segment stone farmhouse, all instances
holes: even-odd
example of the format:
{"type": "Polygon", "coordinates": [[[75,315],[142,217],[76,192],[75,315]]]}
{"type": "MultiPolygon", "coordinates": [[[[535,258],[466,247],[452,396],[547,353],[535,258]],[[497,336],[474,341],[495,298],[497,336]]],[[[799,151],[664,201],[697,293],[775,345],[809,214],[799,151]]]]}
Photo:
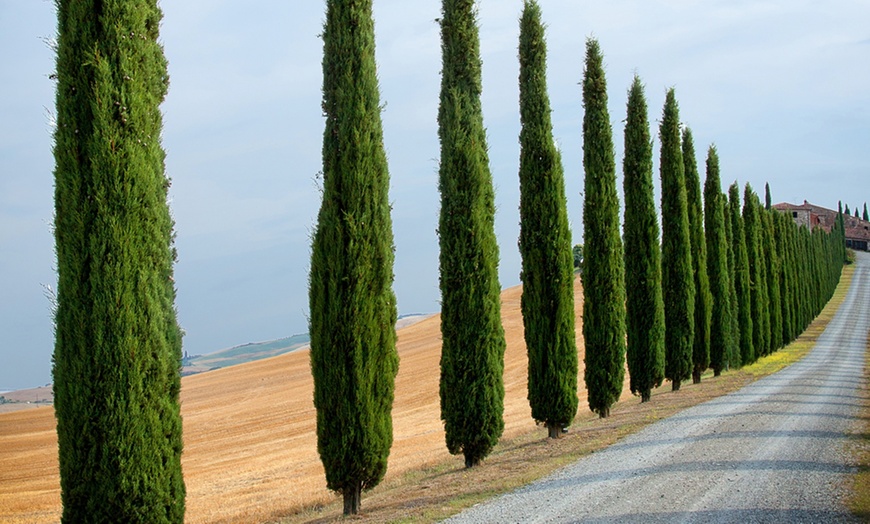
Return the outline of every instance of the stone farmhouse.
{"type": "MultiPolygon", "coordinates": [[[[838,213],[837,211],[812,204],[804,200],[803,204],[780,203],[772,206],[779,211],[791,214],[794,221],[799,225],[803,225],[811,229],[815,227],[822,227],[828,232],[836,222],[838,213]]],[[[868,251],[868,242],[870,242],[870,223],[854,216],[844,215],[845,235],[847,247],[856,250],[868,251]]]]}

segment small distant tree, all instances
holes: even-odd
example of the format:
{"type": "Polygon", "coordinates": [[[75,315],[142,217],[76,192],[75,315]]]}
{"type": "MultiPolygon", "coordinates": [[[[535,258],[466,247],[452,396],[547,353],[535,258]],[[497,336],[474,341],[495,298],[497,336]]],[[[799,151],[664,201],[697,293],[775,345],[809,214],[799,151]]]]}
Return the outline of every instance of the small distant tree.
{"type": "Polygon", "coordinates": [[[662,283],[665,312],[665,377],[672,381],[672,390],[678,391],[682,382],[692,375],[692,352],[694,337],[694,327],[695,289],[693,277],[693,268],[683,161],[681,151],[679,111],[673,87],[667,93],[660,129],[661,147],[660,170],[662,187],[661,191],[662,225],[662,283]]]}
{"type": "Polygon", "coordinates": [[[389,197],[389,175],[383,140],[374,48],[375,42],[371,0],[352,3],[328,0],[323,35],[323,108],[326,118],[323,140],[323,197],[313,238],[309,285],[311,349],[310,354],[317,419],[318,451],[326,473],[327,487],[343,495],[345,515],[359,513],[361,492],[373,488],[383,479],[393,438],[391,414],[398,363],[395,330],[397,314],[393,289],[393,239],[389,197]]]}
{"type": "Polygon", "coordinates": [[[845,204],[844,214],[848,216],[849,215],[851,215],[850,208],[848,204],[845,204]]]}
{"type": "Polygon", "coordinates": [[[724,203],[722,198],[718,155],[714,146],[709,147],[706,163],[705,198],[704,197],[708,273],[711,293],[716,299],[712,301],[710,336],[710,364],[716,377],[728,364],[731,345],[732,327],[731,287],[728,266],[728,249],[725,224],[724,203]]]}
{"type": "Polygon", "coordinates": [[[619,204],[617,195],[612,133],[607,106],[607,94],[602,55],[597,40],[589,39],[586,46],[586,58],[583,82],[584,119],[583,124],[583,152],[585,176],[584,188],[584,231],[585,253],[583,275],[584,302],[583,317],[583,328],[585,344],[585,379],[589,408],[603,418],[609,415],[611,405],[617,401],[623,389],[625,349],[625,297],[622,250],[619,226],[619,204]]]}
{"type": "Polygon", "coordinates": [[[583,257],[583,244],[575,244],[572,249],[573,261],[574,269],[578,270],[582,269],[583,257]]]}
{"type": "Polygon", "coordinates": [[[522,257],[522,289],[521,306],[529,361],[528,378],[528,396],[534,421],[546,425],[550,439],[561,435],[561,430],[572,422],[578,407],[577,384],[578,374],[573,287],[573,262],[561,157],[554,144],[546,79],[546,43],[540,8],[534,0],[525,1],[520,24],[519,62],[520,116],[522,125],[520,135],[520,233],[519,246],[522,257]]]}
{"type": "Polygon", "coordinates": [[[765,183],[765,208],[766,210],[770,210],[772,206],[772,202],[770,188],[769,183],[765,183]]]}
{"type": "Polygon", "coordinates": [[[855,218],[859,218],[859,212],[857,208],[857,206],[854,211],[854,214],[855,218]]]}
{"type": "Polygon", "coordinates": [[[640,78],[636,74],[628,95],[626,124],[624,133],[625,153],[623,164],[625,208],[623,231],[626,289],[627,362],[632,393],[641,396],[642,403],[649,401],[652,389],[660,386],[664,378],[664,310],[661,285],[661,266],[659,233],[652,178],[652,147],[647,106],[640,78]]]}
{"type": "Polygon", "coordinates": [[[441,416],[445,426],[446,445],[451,454],[464,454],[466,467],[473,467],[486,457],[498,441],[504,428],[503,413],[504,391],[503,379],[505,339],[500,317],[500,287],[498,279],[498,247],[494,230],[495,203],[480,99],[482,87],[478,31],[473,0],[443,0],[441,21],[442,51],[442,76],[438,120],[441,151],[439,170],[439,189],[442,197],[439,224],[442,353],[440,390],[441,416]]]}
{"type": "Polygon", "coordinates": [[[701,195],[701,188],[691,128],[684,127],[682,138],[682,153],[684,164],[688,216],[692,257],[692,268],[695,291],[693,359],[692,383],[700,383],[702,374],[710,365],[710,331],[712,300],[707,270],[707,249],[704,228],[704,216],[701,195]]]}
{"type": "Polygon", "coordinates": [[[870,221],[870,215],[868,215],[868,211],[867,204],[865,201],[863,209],[863,220],[866,221],[870,221]]]}

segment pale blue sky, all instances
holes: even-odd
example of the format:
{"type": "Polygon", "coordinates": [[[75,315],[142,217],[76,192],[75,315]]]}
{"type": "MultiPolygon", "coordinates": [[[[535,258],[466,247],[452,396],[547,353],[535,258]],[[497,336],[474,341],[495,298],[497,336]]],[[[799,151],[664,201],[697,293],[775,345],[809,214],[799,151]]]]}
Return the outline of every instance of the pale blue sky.
{"type": "MultiPolygon", "coordinates": [[[[163,0],[162,38],[169,61],[171,87],[164,109],[164,144],[178,234],[177,303],[187,351],[194,354],[306,331],[309,236],[320,203],[316,177],[321,165],[321,28],[325,3],[312,1],[163,0]]],[[[617,162],[620,166],[626,93],[635,70],[644,80],[655,134],[666,89],[675,86],[683,121],[692,127],[701,163],[711,142],[718,146],[723,182],[749,182],[760,194],[769,180],[775,201],[809,201],[833,208],[841,198],[853,208],[870,199],[867,183],[870,158],[870,2],[837,0],[824,2],[803,0],[631,1],[539,0],[548,29],[550,89],[555,135],[564,155],[570,221],[578,243],[582,229],[582,107],[580,86],[586,37],[597,37],[605,56],[617,162]]],[[[54,107],[53,53],[42,40],[55,35],[54,2],[45,0],[1,0],[0,5],[0,359],[0,390],[49,383],[53,337],[44,285],[55,286],[52,220],[53,194],[50,115],[54,107]]],[[[438,311],[438,218],[436,113],[440,75],[439,0],[374,0],[385,142],[390,166],[396,250],[395,286],[401,314],[438,311]]],[[[521,0],[479,1],[484,92],[483,102],[498,209],[496,225],[501,251],[501,286],[519,284],[517,44],[521,0]]]]}

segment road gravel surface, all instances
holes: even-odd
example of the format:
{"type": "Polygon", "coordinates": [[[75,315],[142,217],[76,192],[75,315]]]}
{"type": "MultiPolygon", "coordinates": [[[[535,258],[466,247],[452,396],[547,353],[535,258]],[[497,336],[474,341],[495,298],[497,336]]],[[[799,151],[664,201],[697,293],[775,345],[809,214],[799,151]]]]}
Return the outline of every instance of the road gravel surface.
{"type": "Polygon", "coordinates": [[[800,523],[859,522],[843,504],[845,479],[857,470],[845,449],[849,435],[861,415],[864,360],[870,320],[870,255],[858,252],[855,273],[845,301],[807,357],[785,369],[726,396],[689,409],[657,423],[542,480],[461,513],[447,522],[454,523],[561,523],[574,522],[617,523],[800,523]]]}

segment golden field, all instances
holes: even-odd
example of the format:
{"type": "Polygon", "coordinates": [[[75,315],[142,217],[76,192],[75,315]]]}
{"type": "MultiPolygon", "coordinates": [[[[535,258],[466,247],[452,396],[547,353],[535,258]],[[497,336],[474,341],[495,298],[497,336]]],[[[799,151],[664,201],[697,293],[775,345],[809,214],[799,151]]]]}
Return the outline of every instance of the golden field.
{"type": "MultiPolygon", "coordinates": [[[[182,408],[185,446],[183,464],[187,490],[187,523],[237,522],[265,522],[285,516],[297,510],[329,502],[336,497],[325,488],[325,477],[316,449],[315,416],[308,350],[293,353],[182,378],[182,408]]],[[[440,317],[436,315],[398,330],[399,367],[393,412],[394,438],[387,478],[448,459],[439,408],[440,317]]],[[[61,513],[55,423],[51,407],[0,414],[0,523],[57,522],[61,513]]],[[[520,309],[520,286],[502,292],[502,318],[507,340],[505,360],[505,437],[534,429],[527,398],[527,360],[520,309]]],[[[577,278],[575,282],[577,337],[582,388],[583,349],[581,323],[582,288],[577,278]]],[[[585,391],[581,391],[580,411],[585,410],[585,391]]]]}

